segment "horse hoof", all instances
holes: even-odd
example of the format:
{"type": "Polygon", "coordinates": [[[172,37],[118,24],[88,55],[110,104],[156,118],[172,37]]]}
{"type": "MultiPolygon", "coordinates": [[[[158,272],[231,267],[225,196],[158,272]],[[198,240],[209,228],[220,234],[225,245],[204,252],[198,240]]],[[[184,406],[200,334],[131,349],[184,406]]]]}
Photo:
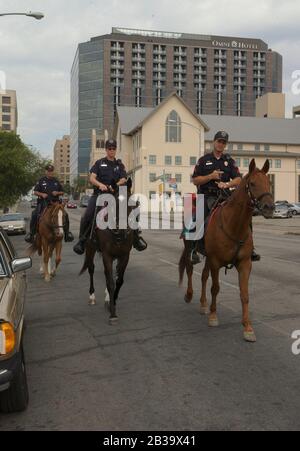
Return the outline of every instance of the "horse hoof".
{"type": "Polygon", "coordinates": [[[118,317],[114,317],[109,319],[109,324],[111,325],[115,325],[117,324],[119,320],[118,317]]]}
{"type": "Polygon", "coordinates": [[[89,305],[91,306],[95,306],[96,304],[96,300],[95,295],[91,295],[89,301],[89,305]]]}
{"type": "Polygon", "coordinates": [[[190,303],[191,303],[193,298],[187,295],[185,295],[185,299],[184,297],[185,302],[189,304],[190,303]]]}
{"type": "Polygon", "coordinates": [[[218,327],[219,325],[219,321],[217,317],[212,317],[214,318],[209,318],[209,327],[218,327]]]}
{"type": "Polygon", "coordinates": [[[247,342],[251,343],[255,343],[257,340],[254,332],[252,331],[253,332],[248,332],[244,331],[244,340],[247,342]]]}
{"type": "Polygon", "coordinates": [[[206,307],[200,306],[200,315],[201,315],[205,316],[209,314],[209,309],[206,305],[206,307]]]}
{"type": "Polygon", "coordinates": [[[48,275],[46,278],[45,276],[45,281],[46,283],[50,283],[51,279],[50,275],[49,277],[48,275]]]}

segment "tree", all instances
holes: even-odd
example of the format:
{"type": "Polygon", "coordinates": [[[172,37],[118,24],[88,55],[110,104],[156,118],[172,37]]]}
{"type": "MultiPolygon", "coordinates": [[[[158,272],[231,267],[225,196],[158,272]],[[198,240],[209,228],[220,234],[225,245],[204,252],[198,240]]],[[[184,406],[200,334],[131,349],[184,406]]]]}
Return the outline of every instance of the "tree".
{"type": "Polygon", "coordinates": [[[38,179],[44,174],[44,168],[48,161],[40,156],[38,152],[30,150],[22,141],[20,137],[14,133],[0,131],[0,204],[1,208],[5,208],[14,205],[22,195],[26,195],[35,184],[38,179]]]}

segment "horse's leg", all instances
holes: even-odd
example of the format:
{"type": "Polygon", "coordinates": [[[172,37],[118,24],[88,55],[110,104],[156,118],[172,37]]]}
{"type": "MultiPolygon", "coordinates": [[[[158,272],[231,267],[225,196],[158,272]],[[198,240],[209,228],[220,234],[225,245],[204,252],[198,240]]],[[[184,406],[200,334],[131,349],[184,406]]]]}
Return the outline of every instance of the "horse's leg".
{"type": "Polygon", "coordinates": [[[124,275],[129,261],[129,257],[129,253],[122,257],[118,260],[117,269],[117,276],[116,287],[114,295],[114,300],[116,304],[116,302],[118,298],[120,290],[124,283],[124,275]]]}
{"type": "Polygon", "coordinates": [[[116,314],[116,306],[114,298],[115,288],[115,286],[113,274],[113,258],[107,254],[103,253],[103,260],[105,271],[106,282],[108,293],[109,291],[110,303],[110,324],[115,324],[118,320],[118,318],[116,314]]]}
{"type": "Polygon", "coordinates": [[[219,273],[220,269],[216,266],[211,265],[212,285],[211,293],[212,295],[212,301],[209,318],[209,326],[212,327],[218,327],[219,323],[217,315],[217,296],[220,290],[219,277],[219,273]]]}
{"type": "Polygon", "coordinates": [[[208,280],[210,271],[208,258],[206,258],[205,265],[205,266],[202,273],[202,291],[200,301],[200,311],[201,315],[206,315],[209,313],[209,309],[206,295],[207,285],[208,280]]]}
{"type": "Polygon", "coordinates": [[[252,264],[251,260],[246,260],[248,261],[243,261],[238,264],[237,268],[239,275],[240,295],[242,304],[243,312],[243,316],[242,323],[244,327],[244,339],[248,342],[256,342],[256,337],[250,321],[249,314],[249,280],[252,268],[252,264]]]}
{"type": "Polygon", "coordinates": [[[44,278],[46,282],[50,282],[51,278],[49,272],[49,249],[48,244],[44,238],[42,240],[42,247],[43,251],[42,256],[43,254],[44,275],[44,278]]]}
{"type": "Polygon", "coordinates": [[[89,305],[93,306],[96,305],[96,301],[94,283],[94,272],[95,270],[94,259],[96,252],[96,250],[91,246],[87,246],[86,251],[86,258],[88,261],[88,270],[90,278],[90,285],[89,294],[90,296],[89,305]]]}
{"type": "Polygon", "coordinates": [[[184,299],[186,303],[191,303],[191,302],[193,298],[193,266],[190,258],[189,241],[184,240],[184,248],[179,264],[180,282],[180,286],[182,283],[184,274],[184,270],[186,270],[187,275],[188,279],[188,284],[187,291],[185,295],[184,299]]]}
{"type": "Polygon", "coordinates": [[[55,245],[55,251],[56,255],[55,264],[55,269],[52,270],[51,275],[53,277],[55,277],[57,270],[62,260],[61,256],[62,250],[62,240],[58,240],[55,245]]]}

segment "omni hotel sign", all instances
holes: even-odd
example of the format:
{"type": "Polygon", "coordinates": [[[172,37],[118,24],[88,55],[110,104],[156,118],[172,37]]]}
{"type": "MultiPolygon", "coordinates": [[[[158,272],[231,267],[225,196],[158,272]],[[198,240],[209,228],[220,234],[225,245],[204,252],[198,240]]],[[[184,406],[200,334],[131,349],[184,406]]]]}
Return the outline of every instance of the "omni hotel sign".
{"type": "Polygon", "coordinates": [[[259,45],[255,43],[248,43],[232,40],[234,41],[220,41],[216,39],[212,41],[212,46],[216,47],[225,48],[229,48],[245,50],[259,50],[259,45]]]}

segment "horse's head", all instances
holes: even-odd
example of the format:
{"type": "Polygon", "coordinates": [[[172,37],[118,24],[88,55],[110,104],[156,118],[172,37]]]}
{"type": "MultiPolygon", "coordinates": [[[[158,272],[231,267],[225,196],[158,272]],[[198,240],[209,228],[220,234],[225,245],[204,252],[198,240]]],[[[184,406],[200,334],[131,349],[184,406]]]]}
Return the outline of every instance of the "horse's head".
{"type": "Polygon", "coordinates": [[[64,207],[64,205],[59,203],[55,203],[51,206],[50,211],[50,226],[54,231],[56,239],[57,238],[62,238],[64,234],[65,217],[66,215],[64,207]]]}
{"type": "Polygon", "coordinates": [[[265,218],[272,218],[275,207],[273,197],[270,191],[270,181],[267,175],[269,171],[270,167],[269,159],[266,161],[262,169],[260,171],[256,166],[255,159],[252,159],[249,168],[249,172],[245,179],[247,183],[246,188],[251,199],[252,203],[255,207],[259,209],[265,218]]]}

